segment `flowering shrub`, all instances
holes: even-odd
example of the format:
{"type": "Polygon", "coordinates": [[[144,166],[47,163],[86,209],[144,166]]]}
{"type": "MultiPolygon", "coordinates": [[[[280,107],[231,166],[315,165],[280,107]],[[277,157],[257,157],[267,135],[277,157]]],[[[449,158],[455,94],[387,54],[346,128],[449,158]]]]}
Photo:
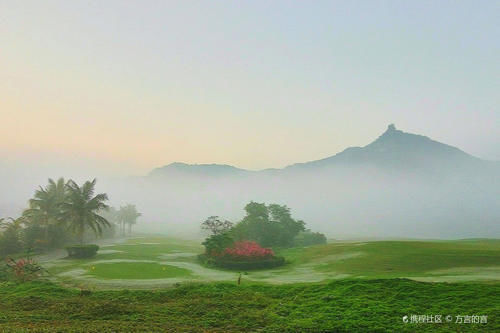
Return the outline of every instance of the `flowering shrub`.
{"type": "Polygon", "coordinates": [[[243,260],[257,260],[268,259],[274,257],[274,253],[272,249],[268,248],[262,248],[258,243],[251,241],[241,241],[233,244],[233,246],[224,250],[222,254],[223,257],[228,257],[232,259],[243,260]]]}
{"type": "Polygon", "coordinates": [[[240,241],[220,251],[214,249],[207,253],[199,256],[199,260],[208,265],[215,266],[227,269],[240,270],[267,269],[277,267],[285,264],[285,258],[276,256],[271,248],[262,248],[258,243],[251,241],[240,241]]]}
{"type": "Polygon", "coordinates": [[[45,271],[43,267],[42,267],[32,259],[28,258],[24,259],[15,260],[11,258],[7,258],[6,268],[8,273],[13,276],[15,280],[22,282],[33,280],[41,276],[45,271]]]}

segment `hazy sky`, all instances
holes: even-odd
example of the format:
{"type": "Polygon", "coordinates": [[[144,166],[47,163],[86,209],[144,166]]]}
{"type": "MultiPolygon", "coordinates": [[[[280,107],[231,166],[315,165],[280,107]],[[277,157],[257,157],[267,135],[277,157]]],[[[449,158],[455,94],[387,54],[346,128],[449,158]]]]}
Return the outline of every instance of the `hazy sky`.
{"type": "Polygon", "coordinates": [[[393,121],[402,130],[426,135],[486,159],[500,159],[499,60],[499,1],[176,1],[0,1],[0,159],[7,164],[25,163],[74,165],[81,164],[123,173],[142,174],[153,168],[176,161],[192,163],[225,163],[251,169],[275,167],[326,157],[351,146],[369,144],[393,121]]]}

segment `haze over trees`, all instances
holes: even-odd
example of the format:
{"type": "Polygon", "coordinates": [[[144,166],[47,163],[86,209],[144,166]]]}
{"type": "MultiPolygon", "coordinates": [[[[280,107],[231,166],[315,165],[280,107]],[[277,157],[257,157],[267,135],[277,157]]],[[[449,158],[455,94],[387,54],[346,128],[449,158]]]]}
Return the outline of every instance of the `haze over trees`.
{"type": "Polygon", "coordinates": [[[227,220],[223,220],[217,216],[210,216],[203,222],[201,227],[203,230],[207,230],[211,232],[212,235],[217,235],[228,231],[233,227],[233,223],[227,220]]]}
{"type": "Polygon", "coordinates": [[[23,211],[22,216],[16,219],[7,218],[0,219],[0,256],[19,252],[30,249],[39,252],[61,247],[76,242],[82,244],[87,240],[92,240],[98,237],[113,237],[119,224],[123,235],[127,226],[130,235],[132,226],[140,215],[135,206],[131,204],[125,205],[118,210],[107,205],[108,197],[105,193],[95,194],[96,179],[84,182],[81,186],[72,180],[66,181],[60,177],[57,181],[50,179],[45,187],[40,186],[35,192],[33,198],[29,200],[29,207],[23,211]]]}
{"type": "MultiPolygon", "coordinates": [[[[433,140],[424,136],[404,132],[391,125],[380,137],[363,147],[350,147],[337,154],[320,160],[295,164],[285,168],[251,171],[225,165],[207,164],[191,165],[183,163],[174,163],[154,170],[145,176],[100,180],[99,187],[113,197],[113,202],[134,203],[146,222],[141,225],[142,231],[169,232],[190,236],[199,232],[199,222],[208,216],[221,215],[232,221],[240,220],[245,216],[240,208],[253,200],[257,202],[273,202],[294,207],[294,213],[306,221],[311,229],[339,238],[362,237],[462,238],[471,237],[488,237],[500,235],[500,163],[476,158],[459,149],[433,140]]],[[[0,206],[16,206],[2,202],[3,198],[13,199],[9,193],[0,198],[0,206]]],[[[129,226],[119,222],[123,234],[129,226]]],[[[25,197],[16,205],[22,207],[26,201],[25,197]]],[[[18,216],[3,212],[3,216],[18,216]]]]}
{"type": "Polygon", "coordinates": [[[167,230],[190,235],[199,230],[199,221],[210,215],[222,215],[233,221],[242,219],[241,207],[250,201],[285,203],[294,209],[295,214],[305,220],[312,229],[336,237],[411,237],[446,238],[487,237],[500,235],[500,163],[478,159],[452,146],[437,142],[425,136],[407,133],[390,126],[380,137],[364,147],[351,147],[333,156],[320,160],[295,164],[282,169],[269,169],[258,171],[245,170],[226,165],[204,164],[194,165],[175,163],[154,170],[146,176],[106,182],[105,187],[109,193],[118,193],[122,201],[134,202],[143,211],[148,222],[143,228],[156,231],[167,230]]]}
{"type": "Polygon", "coordinates": [[[271,204],[267,206],[263,203],[251,202],[245,206],[246,216],[231,231],[232,236],[237,240],[252,240],[257,242],[261,245],[267,247],[277,246],[278,247],[288,247],[293,246],[294,237],[301,231],[305,231],[305,222],[293,219],[291,215],[290,210],[287,206],[275,204],[271,204]]]}
{"type": "Polygon", "coordinates": [[[119,210],[117,211],[119,223],[121,227],[122,236],[123,235],[125,235],[125,229],[127,225],[128,227],[128,234],[130,235],[132,232],[132,226],[136,224],[138,219],[141,215],[137,210],[135,205],[131,204],[128,204],[124,206],[121,206],[119,210]]]}

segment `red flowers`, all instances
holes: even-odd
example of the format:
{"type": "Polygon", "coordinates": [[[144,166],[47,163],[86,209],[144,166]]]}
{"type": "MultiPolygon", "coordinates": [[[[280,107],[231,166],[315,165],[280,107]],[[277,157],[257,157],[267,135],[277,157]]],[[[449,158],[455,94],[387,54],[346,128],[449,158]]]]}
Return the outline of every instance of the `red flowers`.
{"type": "Polygon", "coordinates": [[[251,241],[241,241],[233,244],[232,248],[227,248],[223,251],[222,256],[229,257],[232,259],[255,260],[265,259],[269,258],[274,257],[274,252],[269,248],[262,248],[258,243],[251,241]]]}
{"type": "Polygon", "coordinates": [[[33,260],[29,258],[25,259],[22,258],[17,261],[11,258],[7,258],[7,269],[13,274],[15,279],[22,282],[32,280],[38,278],[45,270],[33,260]]]}

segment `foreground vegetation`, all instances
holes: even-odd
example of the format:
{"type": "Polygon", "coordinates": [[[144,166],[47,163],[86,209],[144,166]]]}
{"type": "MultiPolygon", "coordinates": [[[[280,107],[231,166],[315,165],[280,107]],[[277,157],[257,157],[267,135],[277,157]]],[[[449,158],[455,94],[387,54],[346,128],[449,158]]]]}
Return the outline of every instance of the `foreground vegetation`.
{"type": "Polygon", "coordinates": [[[196,257],[202,248],[199,242],[160,237],[144,237],[102,247],[94,259],[78,259],[52,258],[41,262],[49,273],[43,280],[20,283],[0,282],[0,332],[41,332],[45,331],[82,332],[169,332],[326,332],[495,332],[500,330],[499,270],[500,240],[340,242],[299,248],[281,248],[277,254],[286,255],[287,265],[274,269],[252,271],[247,274],[200,266],[196,257]],[[410,323],[410,317],[421,315],[442,315],[442,323],[410,323]],[[487,323],[456,323],[456,315],[487,316],[487,323]],[[408,277],[418,280],[437,281],[470,281],[458,283],[430,283],[395,277],[408,277]],[[450,323],[444,319],[449,315],[454,317],[450,323]]]}
{"type": "Polygon", "coordinates": [[[38,331],[103,332],[141,331],[202,332],[243,332],[263,330],[267,332],[295,332],[299,331],[358,332],[471,331],[495,332],[500,330],[500,300],[500,284],[463,284],[425,283],[402,279],[384,280],[342,280],[325,284],[292,284],[275,286],[258,284],[215,283],[207,284],[187,284],[167,289],[151,291],[98,291],[82,297],[80,290],[64,288],[47,282],[33,282],[22,284],[5,283],[0,285],[0,332],[38,331]],[[488,315],[486,324],[450,323],[443,320],[448,315],[488,315]],[[403,316],[420,315],[444,315],[442,324],[421,323],[415,324],[403,322],[403,316]]]}

